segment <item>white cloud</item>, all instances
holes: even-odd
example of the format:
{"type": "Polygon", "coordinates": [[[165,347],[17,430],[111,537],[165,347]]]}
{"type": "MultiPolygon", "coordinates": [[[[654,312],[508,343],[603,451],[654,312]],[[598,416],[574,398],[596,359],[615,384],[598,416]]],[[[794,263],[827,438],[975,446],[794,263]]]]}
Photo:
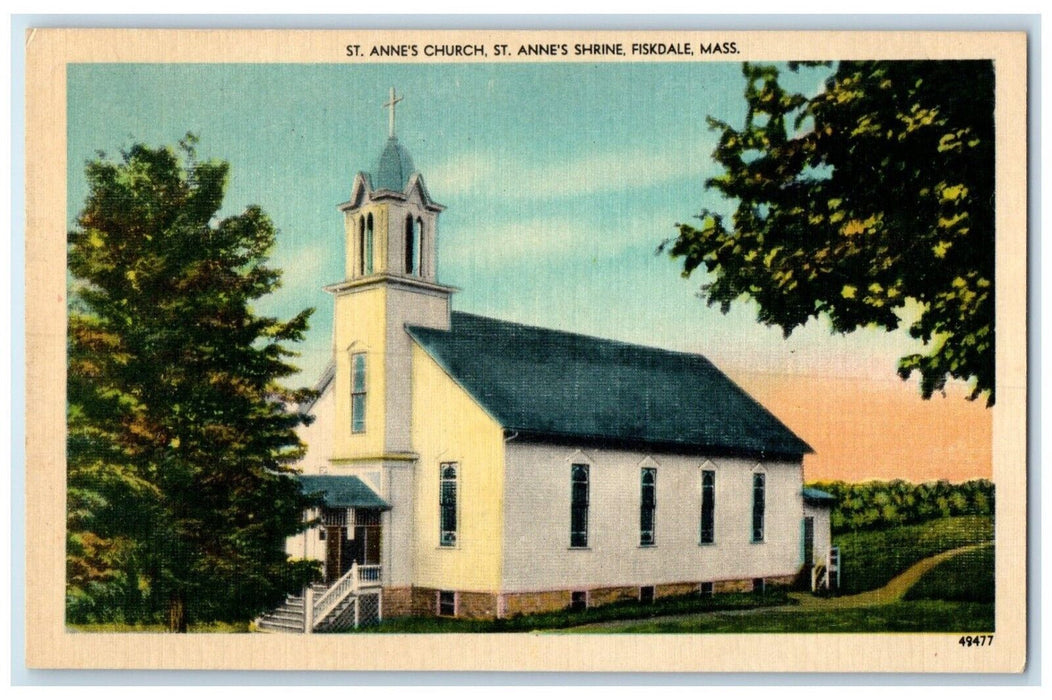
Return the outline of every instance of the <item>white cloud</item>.
{"type": "Polygon", "coordinates": [[[508,154],[479,151],[460,153],[437,167],[429,169],[428,181],[436,184],[436,193],[439,198],[463,195],[478,196],[497,196],[512,199],[547,199],[582,196],[621,191],[689,178],[700,181],[715,169],[710,156],[712,144],[703,144],[693,151],[658,151],[640,148],[592,153],[582,156],[568,153],[558,161],[545,158],[543,162],[532,162],[528,159],[508,154]]]}
{"type": "Polygon", "coordinates": [[[677,217],[670,213],[659,213],[648,217],[641,217],[613,222],[599,220],[598,215],[573,217],[553,217],[541,216],[496,224],[481,220],[457,226],[455,242],[449,238],[451,246],[446,253],[461,264],[470,259],[472,265],[507,263],[519,264],[523,259],[560,258],[584,260],[607,259],[621,255],[627,248],[644,247],[648,251],[656,249],[659,242],[673,233],[670,223],[677,217]]]}
{"type": "MultiPolygon", "coordinates": [[[[464,251],[475,265],[518,260],[527,257],[563,256],[577,249],[582,241],[574,234],[582,228],[580,221],[567,218],[537,218],[497,225],[481,221],[476,225],[460,228],[457,233],[458,241],[462,241],[468,248],[464,251]]],[[[458,251],[450,253],[463,262],[464,255],[458,251]]]]}
{"type": "Polygon", "coordinates": [[[291,291],[316,290],[323,284],[334,280],[324,279],[324,268],[336,249],[333,245],[326,245],[319,242],[286,251],[286,255],[276,254],[273,259],[271,264],[282,270],[282,289],[291,291]]]}

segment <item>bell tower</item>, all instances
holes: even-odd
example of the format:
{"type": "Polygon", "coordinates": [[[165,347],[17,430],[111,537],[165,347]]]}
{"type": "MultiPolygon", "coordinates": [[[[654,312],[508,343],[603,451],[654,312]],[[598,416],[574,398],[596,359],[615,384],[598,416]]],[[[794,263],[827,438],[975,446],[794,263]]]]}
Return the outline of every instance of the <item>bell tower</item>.
{"type": "Polygon", "coordinates": [[[414,457],[410,436],[411,416],[411,340],[404,329],[407,324],[449,329],[451,287],[436,282],[436,247],[439,215],[445,208],[431,199],[421,174],[415,170],[412,159],[395,134],[395,107],[402,100],[392,88],[384,107],[389,109],[388,139],[372,171],[356,174],[348,201],[338,206],[344,217],[345,280],[324,288],[334,295],[335,430],[331,460],[334,466],[382,467],[391,462],[411,461],[414,457]]]}

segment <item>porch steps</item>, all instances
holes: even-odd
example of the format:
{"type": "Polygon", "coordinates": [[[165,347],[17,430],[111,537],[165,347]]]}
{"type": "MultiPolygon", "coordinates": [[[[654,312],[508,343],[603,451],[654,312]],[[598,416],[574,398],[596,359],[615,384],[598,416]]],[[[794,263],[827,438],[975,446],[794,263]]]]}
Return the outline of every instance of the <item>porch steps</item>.
{"type": "MultiPolygon", "coordinates": [[[[281,606],[259,617],[256,621],[257,627],[263,631],[285,633],[303,633],[305,625],[304,612],[304,602],[302,596],[289,595],[281,606]]],[[[316,593],[325,591],[324,585],[313,585],[316,593]]]]}
{"type": "Polygon", "coordinates": [[[350,595],[345,598],[322,620],[317,623],[315,629],[321,631],[337,631],[354,628],[354,615],[355,595],[350,595]]]}
{"type": "Polygon", "coordinates": [[[285,602],[274,610],[266,613],[256,620],[256,624],[259,629],[273,632],[302,633],[304,629],[304,617],[303,598],[299,596],[288,596],[285,602]]]}
{"type": "MultiPolygon", "coordinates": [[[[327,610],[323,617],[313,619],[312,631],[337,632],[379,622],[382,618],[382,597],[381,570],[379,565],[359,565],[355,563],[348,572],[330,587],[320,584],[314,584],[311,590],[315,615],[321,610],[327,610]]],[[[305,602],[303,596],[289,595],[281,606],[260,616],[254,623],[260,632],[307,633],[305,602]]]]}

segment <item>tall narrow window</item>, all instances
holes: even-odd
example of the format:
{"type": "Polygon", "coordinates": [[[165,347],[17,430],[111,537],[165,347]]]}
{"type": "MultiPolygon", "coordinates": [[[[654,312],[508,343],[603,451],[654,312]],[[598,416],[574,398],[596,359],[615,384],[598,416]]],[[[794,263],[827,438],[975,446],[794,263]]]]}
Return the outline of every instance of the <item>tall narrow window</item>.
{"type": "Polygon", "coordinates": [[[457,537],[457,498],[458,494],[457,469],[457,463],[441,463],[440,468],[440,492],[439,496],[440,506],[440,546],[449,547],[455,546],[457,537]]]}
{"type": "Polygon", "coordinates": [[[365,218],[360,216],[358,224],[358,244],[357,248],[359,256],[358,265],[358,275],[365,275],[365,251],[366,247],[365,218]]]}
{"type": "Polygon", "coordinates": [[[640,545],[653,545],[655,541],[656,480],[656,468],[642,468],[641,473],[640,536],[640,545]]]}
{"type": "Polygon", "coordinates": [[[417,250],[415,272],[416,276],[424,277],[425,258],[424,245],[424,225],[422,219],[418,218],[416,221],[416,230],[417,250]]]}
{"type": "Polygon", "coordinates": [[[588,517],[589,495],[589,466],[582,464],[573,464],[571,468],[571,522],[570,543],[571,547],[588,547],[588,517]]]}
{"type": "Polygon", "coordinates": [[[362,353],[352,354],[351,418],[352,432],[360,433],[365,431],[366,382],[366,355],[362,353]]]}
{"type": "Polygon", "coordinates": [[[405,265],[404,269],[406,274],[413,274],[415,258],[414,254],[415,240],[414,223],[411,215],[407,215],[405,223],[405,257],[404,261],[405,265]]]}
{"type": "Polygon", "coordinates": [[[373,262],[374,256],[374,230],[372,213],[368,215],[364,241],[364,251],[363,274],[372,274],[374,266],[373,262]]]}
{"type": "Polygon", "coordinates": [[[761,472],[753,473],[753,494],[752,517],[752,542],[762,542],[764,538],[765,502],[765,474],[761,472]]]}
{"type": "Polygon", "coordinates": [[[715,493],[715,471],[709,470],[702,470],[701,518],[700,541],[703,545],[714,543],[714,536],[715,532],[714,523],[715,493]]]}

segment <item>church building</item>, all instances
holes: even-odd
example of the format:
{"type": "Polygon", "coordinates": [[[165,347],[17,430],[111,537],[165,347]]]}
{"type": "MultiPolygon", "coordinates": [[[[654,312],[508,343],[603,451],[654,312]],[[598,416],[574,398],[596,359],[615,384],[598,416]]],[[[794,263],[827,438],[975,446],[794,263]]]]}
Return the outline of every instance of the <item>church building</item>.
{"type": "Polygon", "coordinates": [[[287,541],[289,555],[322,561],[326,583],[307,594],[306,631],[337,626],[338,620],[414,615],[490,618],[684,594],[705,595],[790,583],[829,551],[828,495],[803,488],[802,459],[811,448],[703,356],[514,323],[452,310],[454,288],[441,282],[436,255],[442,205],[436,203],[394,130],[395,92],[391,90],[389,137],[372,172],[359,172],[343,205],[345,279],[324,287],[334,298],[333,355],[309,411],[316,419],[299,434],[309,449],[299,466],[304,491],[321,495],[317,526],[287,541]]]}

